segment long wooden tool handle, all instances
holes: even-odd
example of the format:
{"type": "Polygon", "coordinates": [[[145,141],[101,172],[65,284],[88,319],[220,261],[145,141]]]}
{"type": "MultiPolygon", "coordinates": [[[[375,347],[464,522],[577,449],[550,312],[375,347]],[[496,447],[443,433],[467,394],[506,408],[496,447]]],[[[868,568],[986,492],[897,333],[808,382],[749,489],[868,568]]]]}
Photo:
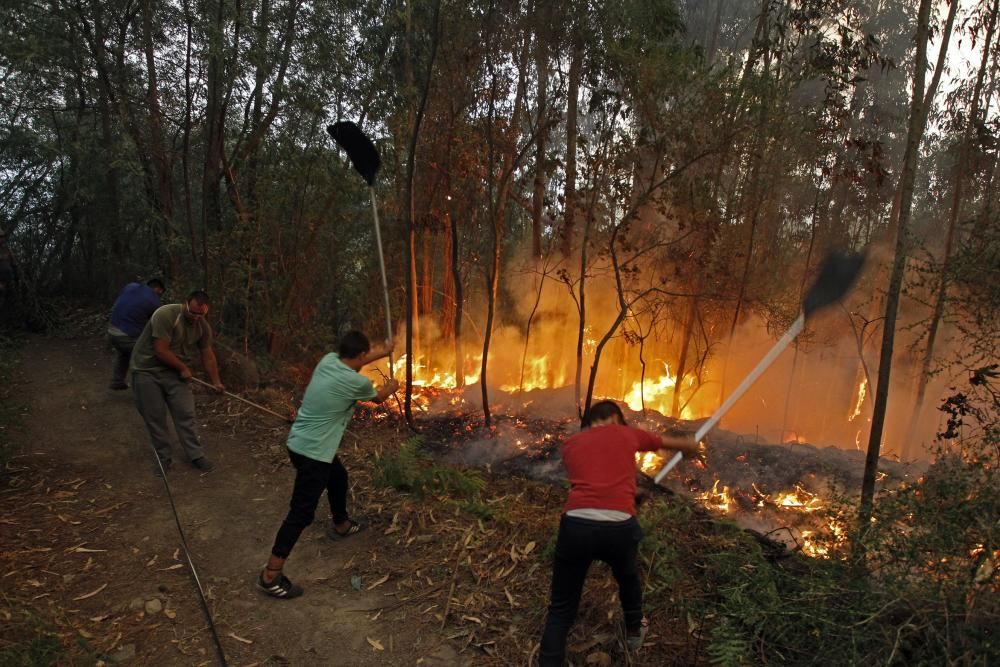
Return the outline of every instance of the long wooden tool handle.
{"type": "MultiPolygon", "coordinates": [[[[782,338],[778,341],[753,370],[709,419],[699,428],[694,437],[695,442],[699,442],[718,424],[721,419],[736,402],[777,358],[781,353],[797,336],[803,330],[805,322],[805,315],[803,312],[795,321],[782,338]]],[[[678,451],[670,460],[654,477],[654,482],[659,483],[665,476],[681,459],[683,455],[678,451]]]]}
{"type": "MultiPolygon", "coordinates": [[[[375,197],[374,188],[370,188],[375,234],[384,296],[386,320],[387,332],[387,336],[390,341],[393,337],[392,324],[392,320],[390,312],[390,304],[386,272],[381,238],[379,221],[375,197]]],[[[393,359],[391,352],[388,359],[389,376],[394,378],[393,359]]]]}
{"type": "MultiPolygon", "coordinates": [[[[287,416],[281,414],[261,405],[228,391],[222,392],[227,396],[247,404],[262,411],[279,418],[286,422],[291,423],[294,421],[287,416]]],[[[201,385],[214,389],[213,385],[193,376],[190,379],[201,385]]]]}

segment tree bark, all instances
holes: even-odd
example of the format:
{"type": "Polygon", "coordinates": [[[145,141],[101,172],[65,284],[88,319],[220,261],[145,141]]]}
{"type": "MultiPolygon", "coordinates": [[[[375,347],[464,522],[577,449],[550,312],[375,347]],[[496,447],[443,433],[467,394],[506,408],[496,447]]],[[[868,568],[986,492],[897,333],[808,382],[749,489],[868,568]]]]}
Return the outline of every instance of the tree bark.
{"type": "Polygon", "coordinates": [[[900,208],[895,246],[895,255],[886,300],[885,317],[872,419],[859,507],[859,536],[863,537],[869,527],[874,509],[875,481],[882,441],[888,399],[897,315],[908,251],[907,229],[911,212],[917,160],[923,132],[925,85],[929,23],[932,0],[921,0],[918,13],[912,92],[907,139],[900,185],[900,208]]]}
{"type": "Polygon", "coordinates": [[[564,223],[561,232],[561,242],[560,247],[562,256],[567,258],[571,255],[575,233],[577,207],[576,200],[578,113],[578,101],[584,51],[583,46],[577,37],[574,41],[568,76],[568,93],[566,119],[566,152],[565,165],[566,181],[564,191],[564,223]]]}

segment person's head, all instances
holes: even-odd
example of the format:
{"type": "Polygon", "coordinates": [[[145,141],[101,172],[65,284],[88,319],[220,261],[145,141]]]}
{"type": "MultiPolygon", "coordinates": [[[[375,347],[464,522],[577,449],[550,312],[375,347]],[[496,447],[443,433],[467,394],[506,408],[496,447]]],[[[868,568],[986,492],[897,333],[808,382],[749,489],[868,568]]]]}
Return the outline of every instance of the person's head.
{"type": "Polygon", "coordinates": [[[162,295],[165,290],[165,285],[160,279],[156,278],[152,278],[146,282],[146,286],[155,291],[158,295],[162,295]]]}
{"type": "Polygon", "coordinates": [[[185,303],[184,313],[187,318],[191,320],[199,320],[204,318],[208,314],[210,307],[210,300],[208,294],[202,290],[195,290],[189,294],[185,303]]]}
{"type": "Polygon", "coordinates": [[[361,360],[370,350],[370,343],[368,338],[361,331],[353,330],[346,333],[341,337],[338,348],[338,353],[341,359],[346,361],[361,360]]]}
{"type": "Polygon", "coordinates": [[[587,414],[584,421],[584,427],[590,427],[611,424],[626,425],[626,421],[623,412],[616,402],[609,400],[604,400],[593,404],[587,414]]]}

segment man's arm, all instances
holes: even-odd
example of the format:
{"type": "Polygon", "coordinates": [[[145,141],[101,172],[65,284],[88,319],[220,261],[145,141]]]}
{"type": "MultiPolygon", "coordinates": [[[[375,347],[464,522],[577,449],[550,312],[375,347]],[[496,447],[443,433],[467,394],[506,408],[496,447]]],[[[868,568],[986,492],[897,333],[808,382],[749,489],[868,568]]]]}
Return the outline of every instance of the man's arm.
{"type": "Polygon", "coordinates": [[[214,388],[217,393],[222,393],[225,389],[219,375],[217,361],[213,347],[209,345],[201,349],[201,356],[203,365],[211,380],[214,388]]]}
{"type": "Polygon", "coordinates": [[[660,435],[662,449],[678,451],[682,452],[686,458],[691,458],[697,455],[700,451],[700,443],[694,441],[691,436],[660,435]]]}
{"type": "Polygon", "coordinates": [[[190,369],[173,352],[170,346],[170,342],[165,339],[153,338],[153,347],[155,356],[163,363],[177,371],[182,379],[187,380],[192,376],[190,369]]]}
{"type": "Polygon", "coordinates": [[[394,349],[394,344],[392,340],[388,340],[377,347],[372,349],[365,355],[363,365],[366,365],[385,357],[388,357],[394,349]]]}
{"type": "Polygon", "coordinates": [[[399,385],[397,381],[393,378],[390,378],[377,390],[375,398],[371,400],[376,403],[381,403],[398,389],[399,385]]]}

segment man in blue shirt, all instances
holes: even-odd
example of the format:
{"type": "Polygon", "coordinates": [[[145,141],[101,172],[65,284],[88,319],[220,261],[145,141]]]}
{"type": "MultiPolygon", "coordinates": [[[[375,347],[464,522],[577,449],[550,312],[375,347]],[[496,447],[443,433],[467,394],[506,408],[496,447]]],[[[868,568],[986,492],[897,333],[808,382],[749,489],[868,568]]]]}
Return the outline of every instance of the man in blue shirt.
{"type": "Polygon", "coordinates": [[[113,306],[109,325],[107,331],[110,342],[115,354],[112,371],[112,378],[109,388],[115,390],[123,390],[129,388],[125,381],[131,354],[137,339],[155,310],[160,306],[160,298],[165,290],[163,282],[153,277],[144,285],[137,282],[129,283],[122,289],[113,306]]]}
{"type": "Polygon", "coordinates": [[[328,535],[336,540],[360,532],[363,525],[349,517],[346,509],[347,473],[337,455],[344,432],[353,415],[358,400],[380,403],[397,390],[398,382],[390,377],[377,391],[370,379],[359,373],[363,366],[389,355],[393,348],[391,340],[377,350],[371,350],[367,336],[354,330],[344,335],[340,342],[338,354],[331,353],[324,356],[315,368],[287,441],[288,452],[296,473],[289,511],[277,533],[269,560],[257,580],[257,588],[273,597],[288,599],[300,596],[304,590],[290,581],[282,572],[283,565],[302,532],[312,522],[322,493],[326,489],[332,517],[328,535]]]}

